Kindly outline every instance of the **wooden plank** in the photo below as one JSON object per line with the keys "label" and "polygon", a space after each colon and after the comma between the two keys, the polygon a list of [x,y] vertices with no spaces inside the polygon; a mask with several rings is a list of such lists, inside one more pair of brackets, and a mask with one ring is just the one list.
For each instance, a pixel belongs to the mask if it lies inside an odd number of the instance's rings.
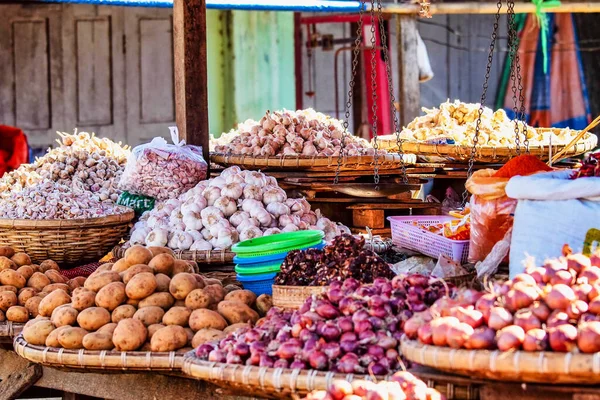
{"label": "wooden plank", "polygon": [[[352,205],[347,207],[348,209],[355,210],[392,210],[399,209],[422,208],[439,208],[442,206],[438,203],[410,202],[404,202],[402,203],[367,203]],[[321,201],[321,199],[318,200]]]}
{"label": "wooden plank", "polygon": [[356,227],[383,228],[384,228],[385,224],[384,214],[384,210],[378,209],[354,209],[352,213],[353,221],[353,226]]}
{"label": "wooden plank", "polygon": [[31,363],[28,364],[28,365],[21,369],[16,370],[0,382],[0,400],[10,400],[18,398],[22,394],[30,387],[36,383],[42,375],[42,370],[41,366]]}
{"label": "wooden plank", "polygon": [[416,117],[419,115],[420,105],[420,98],[419,75],[417,56],[417,29],[415,16],[403,16],[396,16],[397,22],[397,33],[398,37],[397,41],[399,74],[399,88],[400,126],[405,126]]}
{"label": "wooden plank", "polygon": [[185,139],[187,143],[202,146],[205,160],[209,159],[208,87],[207,82],[206,27],[206,5],[205,0],[174,0],[173,17],[175,91],[176,119],[180,138]]}

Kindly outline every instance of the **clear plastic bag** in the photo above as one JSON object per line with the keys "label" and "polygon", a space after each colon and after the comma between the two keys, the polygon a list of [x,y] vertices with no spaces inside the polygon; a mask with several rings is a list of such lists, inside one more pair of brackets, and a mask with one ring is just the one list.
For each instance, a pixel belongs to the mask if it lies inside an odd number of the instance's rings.
{"label": "clear plastic bag", "polygon": [[[496,171],[489,169],[485,169],[474,172],[466,183],[466,187],[472,195],[470,202],[471,208],[471,226],[469,255],[468,260],[472,263],[484,260],[491,251],[495,244],[503,239],[507,231],[513,226],[514,212],[517,204],[516,200],[507,197],[505,189],[510,178],[499,178],[493,176]],[[504,261],[508,262],[508,257]]]}
{"label": "clear plastic bag", "polygon": [[186,145],[184,141],[178,141],[177,129],[171,129],[171,136],[174,144],[168,144],[166,140],[161,137],[156,137],[149,143],[143,144],[134,148],[127,161],[125,169],[119,183],[119,188],[133,194],[145,195],[160,200],[164,200],[177,197],[181,194],[192,188],[199,182],[205,180],[208,166],[202,155],[202,148],[198,146]]}

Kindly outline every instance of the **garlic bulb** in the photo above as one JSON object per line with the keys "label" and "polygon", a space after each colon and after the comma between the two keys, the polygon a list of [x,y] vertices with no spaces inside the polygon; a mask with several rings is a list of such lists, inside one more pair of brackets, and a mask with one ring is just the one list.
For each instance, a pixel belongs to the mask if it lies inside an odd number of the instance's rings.
{"label": "garlic bulb", "polygon": [[208,206],[212,206],[216,200],[220,197],[221,197],[221,189],[217,187],[211,186],[209,187],[203,191],[203,195],[207,201]]}
{"label": "garlic bulb", "polygon": [[174,224],[182,222],[183,216],[183,215],[180,208],[175,208],[171,213],[169,217],[169,222],[172,224]]}
{"label": "garlic bulb", "polygon": [[231,176],[239,176],[241,172],[242,172],[240,167],[238,166],[232,166],[223,170],[220,175],[222,177],[226,180]]}
{"label": "garlic bulb", "polygon": [[200,232],[202,235],[204,239],[204,240],[208,241],[212,239],[213,239],[213,235],[211,234],[209,229],[207,228],[205,228],[200,231]]}
{"label": "garlic bulb", "polygon": [[275,234],[277,234],[281,233],[281,230],[278,228],[268,228],[270,229],[266,229],[263,233],[263,236],[267,236]]}
{"label": "garlic bulb", "polygon": [[176,245],[177,249],[183,250],[187,250],[190,248],[194,241],[194,239],[190,233],[182,231],[178,231],[175,236],[177,241]]}
{"label": "garlic bulb", "polygon": [[202,239],[194,241],[189,250],[196,251],[205,251],[212,250],[212,246],[209,242]]}
{"label": "garlic bulb", "polygon": [[248,172],[245,177],[245,183],[255,185],[262,188],[262,187],[266,186],[266,181],[265,176],[263,173],[255,171],[248,171]]}
{"label": "garlic bulb", "polygon": [[339,229],[340,234],[351,234],[351,230],[346,226],[340,223],[337,224],[338,231]]}
{"label": "garlic bulb", "polygon": [[199,230],[186,230],[185,232],[191,235],[194,241],[194,242],[200,240],[204,240],[203,236],[200,232]]}
{"label": "garlic bulb", "polygon": [[310,212],[310,204],[303,198],[301,199],[287,199],[285,203],[290,208],[292,214],[301,216],[306,213]]}
{"label": "garlic bulb", "polygon": [[232,184],[237,184],[242,188],[246,185],[244,177],[243,177],[240,175],[230,175],[224,180],[226,180],[226,184],[225,186]]}
{"label": "garlic bulb", "polygon": [[250,215],[254,218],[259,222],[261,226],[269,226],[271,223],[273,218],[269,212],[263,208],[255,208],[250,211]]}
{"label": "garlic bulb", "polygon": [[173,232],[174,231],[182,230],[180,231],[182,231],[186,229],[185,225],[182,221],[180,222],[170,223],[168,227],[169,230]]}
{"label": "garlic bulb", "polygon": [[220,231],[215,241],[214,246],[215,250],[225,250],[230,249],[232,245],[238,241],[239,236],[236,230],[231,228],[227,228]]}
{"label": "garlic bulb", "polygon": [[200,231],[203,227],[202,219],[201,214],[202,208],[196,204],[195,207],[190,207],[183,215],[182,220],[186,230],[191,230]]}
{"label": "garlic bulb", "polygon": [[149,227],[143,227],[137,229],[131,234],[130,243],[134,245],[139,244],[145,244],[147,235],[153,230]]}
{"label": "garlic bulb", "polygon": [[222,176],[218,176],[214,178],[213,177],[210,181],[209,179],[209,187],[216,187],[221,188],[225,186],[226,184],[226,180]]}
{"label": "garlic bulb", "polygon": [[286,201],[287,197],[286,192],[281,189],[277,187],[278,188],[271,188],[267,190],[263,193],[263,203],[266,205],[277,202],[282,203]]}
{"label": "garlic bulb", "polygon": [[246,199],[242,201],[242,209],[252,215],[252,211],[264,208],[262,203],[260,201],[252,199]]}
{"label": "garlic bulb", "polygon": [[278,183],[276,179],[272,176],[265,176],[266,180],[266,182],[267,186],[278,187]]}
{"label": "garlic bulb", "polygon": [[132,230],[133,231],[138,229],[142,229],[147,227],[147,222],[143,220],[140,220],[134,224]]}
{"label": "garlic bulb", "polygon": [[260,223],[254,218],[248,218],[238,225],[236,229],[240,233],[250,227],[259,227]]}
{"label": "garlic bulb", "polygon": [[321,230],[326,233],[332,230],[335,230],[335,224],[331,222],[328,218],[324,217],[320,217],[316,224],[316,225],[319,230]]}
{"label": "garlic bulb", "polygon": [[301,221],[305,222],[309,225],[316,225],[316,224],[318,220],[316,213],[312,212],[314,211],[310,211],[304,214],[300,217]]}
{"label": "garlic bulb", "polygon": [[260,237],[262,236],[262,232],[259,228],[255,227],[248,227],[240,233],[239,237],[240,241],[243,241],[255,238]]}
{"label": "garlic bulb", "polygon": [[297,226],[300,222],[300,218],[298,216],[290,215],[283,215],[279,217],[279,225],[280,227],[284,227],[288,225],[293,225]]}
{"label": "garlic bulb", "polygon": [[279,218],[282,215],[289,215],[290,213],[290,206],[289,208],[286,204],[279,202],[274,202],[267,205],[266,210],[272,214],[275,218]]}
{"label": "garlic bulb", "polygon": [[303,221],[300,221],[297,225],[298,229],[301,230],[307,230],[309,226],[309,224]]}
{"label": "garlic bulb", "polygon": [[178,230],[174,230],[170,232],[168,236],[169,240],[168,239],[167,245],[169,248],[176,249],[178,248],[178,235],[179,231]]}
{"label": "garlic bulb", "polygon": [[207,207],[208,204],[206,199],[201,195],[197,196],[192,196],[185,202],[181,206],[181,214],[185,214],[191,211],[198,212]]}
{"label": "garlic bulb", "polygon": [[243,189],[240,183],[227,183],[221,190],[221,196],[225,196],[235,200],[239,199],[242,195],[243,193]]}
{"label": "garlic bulb", "polygon": [[214,203],[214,207],[218,208],[222,212],[225,217],[228,217],[234,214],[237,210],[237,206],[236,201],[226,196],[220,196]]}
{"label": "garlic bulb", "polygon": [[171,206],[173,208],[171,209],[177,208],[181,205],[181,201],[180,200],[175,198],[171,198],[165,202],[165,207]]}
{"label": "garlic bulb", "polygon": [[201,215],[202,223],[205,227],[210,227],[216,223],[220,220],[224,218],[222,211],[216,207],[210,206],[201,211]]}
{"label": "garlic bulb", "polygon": [[235,227],[239,226],[243,221],[250,218],[250,214],[248,212],[242,211],[236,211],[229,219],[230,223]]}
{"label": "garlic bulb", "polygon": [[263,196],[263,192],[261,188],[261,187],[258,186],[253,184],[248,184],[244,187],[243,191],[243,195],[244,199],[252,199],[262,201]]}
{"label": "garlic bulb", "polygon": [[299,230],[298,226],[297,226],[293,224],[287,224],[281,231],[282,233],[289,232],[294,232]]}
{"label": "garlic bulb", "polygon": [[223,230],[227,230],[232,228],[228,221],[226,219],[222,219],[208,228],[210,232],[213,237],[217,237],[219,236],[219,232]]}

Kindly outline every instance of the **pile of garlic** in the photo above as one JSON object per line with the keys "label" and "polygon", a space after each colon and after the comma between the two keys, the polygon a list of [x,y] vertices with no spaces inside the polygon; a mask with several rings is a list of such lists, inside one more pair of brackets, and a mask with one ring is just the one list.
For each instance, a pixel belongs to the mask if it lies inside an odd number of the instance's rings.
{"label": "pile of garlic", "polygon": [[348,227],[334,223],[317,212],[311,211],[311,205],[304,199],[288,199],[284,190],[279,187],[275,179],[260,172],[252,171],[241,171],[239,167],[234,166],[226,169],[219,176],[199,183],[193,188],[177,198],[158,203],[153,210],[145,212],[132,229],[129,243],[151,246],[167,246],[173,249],[184,250],[225,250],[240,241],[283,232],[311,229],[323,230],[328,241],[342,233],[349,233]]}
{"label": "pile of garlic", "polygon": [[11,192],[19,192],[26,188],[47,180],[69,187],[75,185],[83,190],[90,192],[98,201],[116,202],[120,193],[117,187],[127,159],[130,152],[129,148],[106,138],[101,139],[92,134],[75,131],[75,134],[59,133],[60,139],[56,139],[60,146],[48,150],[47,154],[37,159],[31,164],[24,164],[17,169],[4,175],[0,180],[0,197],[9,198]]}
{"label": "pile of garlic", "polygon": [[[237,129],[223,135],[211,142],[211,151],[238,155],[261,156],[338,156],[341,148],[342,137],[345,130],[341,121],[310,109],[291,111],[286,110],[267,113],[259,122],[248,120],[238,125]],[[375,149],[365,140],[346,133],[344,141],[344,154],[348,156],[371,155],[375,154]],[[380,150],[379,154],[385,154],[384,150]]]}

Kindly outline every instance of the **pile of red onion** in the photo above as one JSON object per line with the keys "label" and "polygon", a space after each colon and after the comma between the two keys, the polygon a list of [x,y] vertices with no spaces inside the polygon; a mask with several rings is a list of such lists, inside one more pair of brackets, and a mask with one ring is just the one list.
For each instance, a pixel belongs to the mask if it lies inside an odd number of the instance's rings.
{"label": "pile of red onion", "polygon": [[391,280],[377,277],[371,285],[362,285],[354,278],[346,279],[343,283],[334,280],[323,295],[310,297],[298,311],[292,313],[273,308],[255,327],[238,330],[216,344],[204,344],[197,349],[196,354],[202,359],[218,362],[269,367],[324,370],[345,373],[385,375],[399,367],[398,345],[406,321],[416,312],[424,311],[439,298],[447,294],[452,294],[452,289],[439,280],[416,274],[407,276],[398,276]]}
{"label": "pile of red onion", "polygon": [[422,343],[455,348],[538,351],[573,352],[594,353],[600,351],[600,253],[590,257],[579,254],[572,254],[566,246],[562,257],[546,261],[542,267],[528,266],[524,272],[501,285],[496,285],[490,293],[467,291],[460,293],[457,299],[442,298],[426,312],[412,317],[405,325],[405,332],[409,338],[418,338]]}
{"label": "pile of red onion", "polygon": [[410,373],[405,371],[396,373],[387,380],[376,383],[370,381],[360,380],[356,380],[351,383],[344,380],[334,380],[327,391],[315,391],[310,393],[304,400],[360,400],[364,399],[373,400],[402,400],[406,399],[415,400],[441,400],[445,398],[436,390],[432,388],[428,388],[425,383]]}

